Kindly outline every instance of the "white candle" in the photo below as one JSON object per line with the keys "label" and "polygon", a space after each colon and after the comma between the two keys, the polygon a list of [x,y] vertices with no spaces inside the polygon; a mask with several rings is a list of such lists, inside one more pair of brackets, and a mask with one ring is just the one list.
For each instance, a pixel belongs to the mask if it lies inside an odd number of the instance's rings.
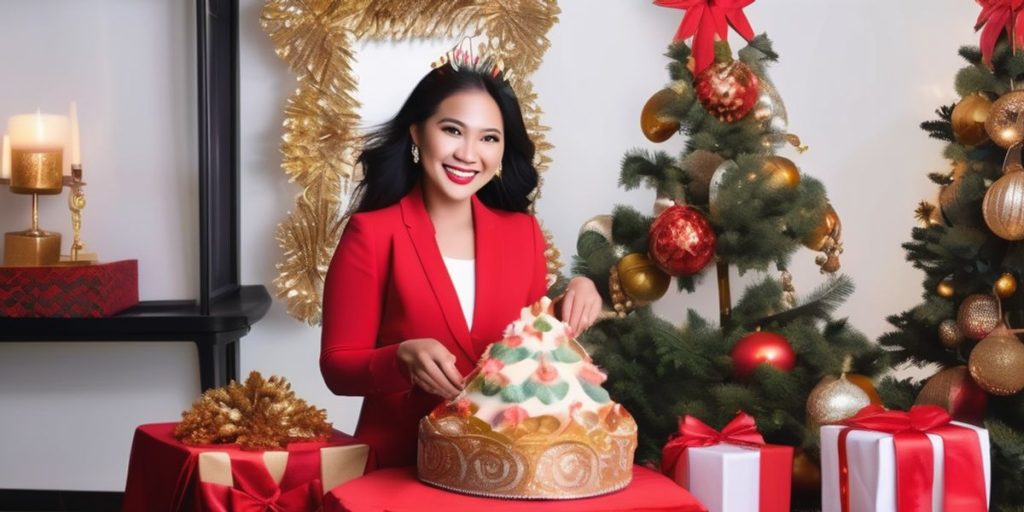
{"label": "white candle", "polygon": [[34,114],[25,114],[13,116],[8,120],[8,131],[11,149],[36,152],[51,151],[62,151],[67,141],[68,135],[68,120],[66,116],[58,115],[42,114],[38,111]]}
{"label": "white candle", "polygon": [[10,179],[11,175],[11,165],[10,142],[10,136],[5,134],[3,137],[2,148],[2,162],[0,162],[0,179]]}
{"label": "white candle", "polygon": [[70,135],[71,139],[70,144],[70,153],[71,151],[70,164],[73,166],[81,166],[79,127],[76,101],[72,101],[70,105]]}

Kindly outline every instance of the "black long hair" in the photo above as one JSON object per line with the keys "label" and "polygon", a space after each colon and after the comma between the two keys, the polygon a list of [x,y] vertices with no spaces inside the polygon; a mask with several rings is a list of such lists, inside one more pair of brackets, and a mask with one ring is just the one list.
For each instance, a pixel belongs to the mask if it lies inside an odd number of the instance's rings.
{"label": "black long hair", "polygon": [[531,194],[538,184],[538,173],[533,164],[535,148],[527,133],[518,101],[510,85],[500,74],[495,78],[488,73],[465,68],[456,70],[448,64],[434,69],[417,84],[398,112],[392,119],[366,135],[364,148],[358,159],[363,168],[364,177],[353,193],[354,201],[350,212],[372,211],[394,204],[407,194],[422,178],[422,168],[411,159],[412,140],[409,128],[413,125],[420,126],[437,111],[441,102],[453,94],[468,90],[485,90],[495,101],[502,115],[505,144],[500,178],[494,178],[477,192],[478,198],[491,208],[527,213],[532,202]]}

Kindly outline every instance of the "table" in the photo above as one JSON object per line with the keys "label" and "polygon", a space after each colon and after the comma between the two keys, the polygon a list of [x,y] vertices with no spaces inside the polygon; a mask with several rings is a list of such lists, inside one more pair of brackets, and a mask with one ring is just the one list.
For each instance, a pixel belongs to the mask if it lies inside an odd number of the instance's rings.
{"label": "table", "polygon": [[624,490],[598,497],[572,500],[511,500],[484,498],[458,494],[427,485],[417,481],[415,467],[385,469],[372,472],[334,488],[324,497],[324,512],[422,512],[429,511],[452,512],[645,512],[706,512],[704,506],[685,490],[659,472],[640,466],[634,466],[633,480]]}

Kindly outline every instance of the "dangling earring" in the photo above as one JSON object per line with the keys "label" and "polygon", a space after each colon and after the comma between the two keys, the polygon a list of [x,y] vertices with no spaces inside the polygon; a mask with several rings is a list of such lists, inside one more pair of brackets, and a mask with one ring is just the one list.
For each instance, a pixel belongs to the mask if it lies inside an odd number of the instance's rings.
{"label": "dangling earring", "polygon": [[494,177],[501,178],[502,169],[502,165],[500,162],[496,172]]}
{"label": "dangling earring", "polygon": [[413,162],[418,164],[420,161],[420,155],[418,145],[417,147],[414,143],[411,148],[412,158]]}

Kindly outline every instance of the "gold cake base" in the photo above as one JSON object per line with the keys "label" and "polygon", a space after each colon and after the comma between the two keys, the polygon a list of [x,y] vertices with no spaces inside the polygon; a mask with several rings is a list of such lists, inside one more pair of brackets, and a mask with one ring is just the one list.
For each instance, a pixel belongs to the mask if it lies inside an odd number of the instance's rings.
{"label": "gold cake base", "polygon": [[530,433],[517,433],[515,438],[492,429],[490,425],[473,416],[427,416],[420,421],[417,460],[418,477],[423,482],[452,491],[487,497],[519,499],[573,499],[591,497],[620,490],[632,480],[633,457],[637,444],[635,420],[619,406],[614,419],[586,428],[573,422],[566,428],[544,429]]}
{"label": "gold cake base", "polygon": [[61,234],[42,231],[26,230],[26,231],[5,233],[4,246],[4,266],[45,266],[57,264],[60,260]]}

